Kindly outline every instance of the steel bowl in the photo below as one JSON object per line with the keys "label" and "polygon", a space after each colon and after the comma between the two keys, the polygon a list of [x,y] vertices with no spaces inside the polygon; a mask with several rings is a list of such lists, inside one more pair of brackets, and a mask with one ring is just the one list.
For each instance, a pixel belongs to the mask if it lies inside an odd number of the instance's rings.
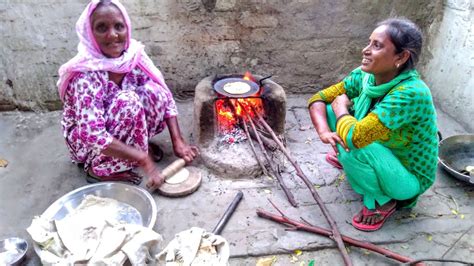
{"label": "steel bowl", "polygon": [[439,145],[439,153],[438,158],[440,163],[445,170],[456,178],[460,180],[474,184],[474,176],[471,176],[462,172],[467,166],[474,166],[474,135],[455,135],[442,140]]}
{"label": "steel bowl", "polygon": [[28,244],[26,240],[19,238],[15,237],[11,237],[0,241],[0,265],[20,265],[25,257],[28,248]]}
{"label": "steel bowl", "polygon": [[[120,202],[120,210],[115,218],[120,222],[124,223],[137,224],[151,229],[155,225],[157,213],[157,209],[155,201],[148,191],[140,187],[123,183],[115,182],[102,182],[81,187],[66,194],[57,200],[45,210],[41,216],[49,220],[61,220],[75,210],[82,201],[86,195],[92,195],[114,199]],[[40,255],[40,250],[37,244],[34,244],[34,248],[37,254]]]}

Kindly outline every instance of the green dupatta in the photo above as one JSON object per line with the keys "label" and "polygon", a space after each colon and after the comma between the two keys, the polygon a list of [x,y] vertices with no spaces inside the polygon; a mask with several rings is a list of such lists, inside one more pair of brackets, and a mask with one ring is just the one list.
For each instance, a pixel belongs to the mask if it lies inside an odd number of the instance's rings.
{"label": "green dupatta", "polygon": [[[358,120],[363,119],[367,114],[371,105],[373,99],[381,97],[385,95],[393,88],[402,81],[412,77],[419,77],[418,72],[414,69],[404,71],[388,82],[380,85],[375,85],[375,76],[366,72],[362,71],[363,75],[362,80],[362,87],[361,92],[359,96],[353,99],[354,104],[353,109],[355,112],[354,116]],[[344,80],[345,87],[353,87],[354,85],[351,79]]]}

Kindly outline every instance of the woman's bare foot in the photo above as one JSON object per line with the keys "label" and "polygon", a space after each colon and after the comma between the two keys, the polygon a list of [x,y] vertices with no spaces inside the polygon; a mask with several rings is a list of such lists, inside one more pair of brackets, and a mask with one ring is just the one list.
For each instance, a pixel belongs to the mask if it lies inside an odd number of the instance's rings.
{"label": "woman's bare foot", "polygon": [[108,176],[104,176],[102,177],[98,176],[93,173],[92,169],[89,169],[88,173],[89,177],[93,177],[92,178],[97,180],[97,182],[104,181],[117,181],[128,182],[133,184],[138,185],[140,184],[143,178],[139,175],[131,170],[126,171],[117,173],[114,173]]}
{"label": "woman's bare foot", "polygon": [[[354,221],[361,224],[371,225],[376,224],[382,221],[386,217],[383,215],[371,212],[370,214],[366,215],[365,216],[363,211],[361,211],[355,216],[354,217]],[[376,211],[378,211],[381,213],[386,213],[396,207],[396,200],[392,200],[387,203],[381,206],[376,205]]]}

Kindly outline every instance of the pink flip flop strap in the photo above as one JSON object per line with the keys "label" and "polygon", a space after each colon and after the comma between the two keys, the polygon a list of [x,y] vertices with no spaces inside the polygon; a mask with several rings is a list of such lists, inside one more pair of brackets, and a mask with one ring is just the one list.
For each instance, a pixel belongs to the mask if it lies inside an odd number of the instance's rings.
{"label": "pink flip flop strap", "polygon": [[354,222],[354,217],[352,223],[355,228],[364,231],[370,231],[368,232],[379,230],[383,225],[389,216],[394,212],[396,208],[391,209],[388,211],[381,211],[375,210],[377,211],[371,211],[364,206],[362,210],[362,214],[365,216],[372,216],[378,214],[383,215],[383,219],[379,222],[375,224],[371,225],[362,224],[355,221]]}
{"label": "pink flip flop strap", "polygon": [[372,211],[368,209],[368,208],[364,206],[362,212],[362,213],[364,216],[368,216],[381,215],[385,217],[386,216],[396,208],[394,207],[386,211],[382,211],[378,210]]}
{"label": "pink flip flop strap", "polygon": [[328,153],[326,156],[326,161],[330,164],[337,168],[341,169],[343,168],[339,161],[338,160],[335,154]]}

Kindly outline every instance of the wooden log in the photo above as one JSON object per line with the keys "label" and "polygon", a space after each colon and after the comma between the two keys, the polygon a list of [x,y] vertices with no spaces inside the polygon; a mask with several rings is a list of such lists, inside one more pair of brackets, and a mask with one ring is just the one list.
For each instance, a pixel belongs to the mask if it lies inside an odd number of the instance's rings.
{"label": "wooden log", "polygon": [[[262,218],[271,220],[281,224],[291,225],[292,229],[304,231],[328,237],[333,238],[332,232],[324,228],[312,225],[305,224],[291,219],[283,215],[279,216],[263,210],[259,209],[256,211],[258,216]],[[399,262],[406,263],[412,262],[416,260],[410,258],[391,251],[387,249],[383,248],[371,243],[362,241],[346,236],[342,235],[342,240],[346,243],[357,247],[366,249],[383,255],[388,258],[393,259]]]}
{"label": "wooden log", "polygon": [[271,135],[273,139],[278,145],[280,149],[285,155],[292,164],[296,170],[297,174],[303,181],[305,183],[329,224],[332,230],[333,238],[337,245],[340,251],[344,261],[345,265],[352,265],[352,263],[338,229],[336,223],[327,209],[324,203],[314,188],[313,185],[305,175],[296,161],[291,155],[285,146],[281,142],[278,138],[275,133],[259,113],[255,112],[258,118],[258,120]]}
{"label": "wooden log", "polygon": [[264,164],[258,155],[254,145],[253,141],[249,132],[247,123],[246,123],[244,118],[240,119],[242,120],[245,133],[246,133],[248,141],[255,156],[257,161],[259,164],[264,174],[264,175],[268,176],[268,173],[266,168]]}
{"label": "wooden log", "polygon": [[296,201],[293,195],[284,182],[284,181],[280,174],[277,170],[273,165],[271,160],[267,152],[266,151],[262,141],[260,137],[260,133],[258,133],[254,123],[248,114],[247,110],[245,109],[243,105],[241,105],[242,109],[243,109],[246,116],[250,123],[252,129],[255,134],[255,135],[260,146],[261,150],[265,157],[269,166],[270,170],[272,173],[277,179],[288,200],[292,206],[296,207],[298,206]]}
{"label": "wooden log", "polygon": [[[265,147],[271,151],[275,151],[278,149],[278,145],[271,139],[267,137],[262,135],[263,134],[259,134],[262,141]],[[255,140],[257,140],[257,137],[254,131],[250,131],[250,133],[251,137]]]}

